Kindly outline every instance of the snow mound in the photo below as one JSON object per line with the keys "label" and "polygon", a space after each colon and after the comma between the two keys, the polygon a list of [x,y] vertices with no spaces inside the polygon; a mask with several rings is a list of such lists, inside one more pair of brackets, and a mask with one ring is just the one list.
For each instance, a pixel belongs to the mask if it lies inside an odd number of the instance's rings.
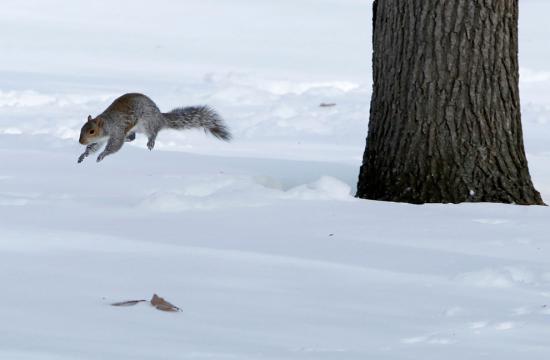
{"label": "snow mound", "polygon": [[161,190],[155,191],[146,196],[138,205],[139,208],[162,212],[175,212],[191,210],[210,210],[226,208],[255,207],[268,205],[280,200],[342,200],[347,201],[351,200],[351,189],[349,185],[333,177],[323,176],[314,182],[294,187],[285,191],[277,180],[267,177],[235,176],[220,176],[214,177],[192,177],[181,181],[184,183],[181,187],[168,190]]}
{"label": "snow mound", "polygon": [[55,102],[55,97],[51,96],[52,95],[41,94],[35,91],[15,91],[0,91],[0,107],[29,107],[45,105]]}
{"label": "snow mound", "polygon": [[211,210],[224,208],[261,206],[267,204],[265,200],[268,198],[272,190],[255,181],[250,177],[228,176],[221,176],[214,178],[195,177],[186,181],[182,187],[166,191],[164,190],[154,192],[145,198],[139,205],[139,207],[155,211],[166,212],[174,212],[190,210]]}
{"label": "snow mound", "polygon": [[286,192],[287,197],[306,200],[351,200],[351,187],[347,184],[333,177],[328,176],[324,176],[314,182],[295,187]]}
{"label": "snow mound", "polygon": [[485,269],[477,271],[463,273],[457,276],[457,280],[465,285],[483,288],[510,288],[519,285],[531,285],[536,284],[536,278],[534,273],[529,270],[517,267],[507,267],[500,269]]}
{"label": "snow mound", "polygon": [[30,202],[26,199],[14,197],[10,197],[0,196],[0,207],[11,206],[24,206],[28,204]]}

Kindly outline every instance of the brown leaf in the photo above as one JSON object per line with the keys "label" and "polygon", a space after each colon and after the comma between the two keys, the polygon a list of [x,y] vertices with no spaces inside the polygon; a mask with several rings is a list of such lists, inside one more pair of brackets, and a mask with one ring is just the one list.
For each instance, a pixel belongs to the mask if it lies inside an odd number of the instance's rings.
{"label": "brown leaf", "polygon": [[155,308],[162,311],[173,312],[177,312],[181,311],[181,309],[174,305],[168,302],[156,294],[154,294],[150,302]]}

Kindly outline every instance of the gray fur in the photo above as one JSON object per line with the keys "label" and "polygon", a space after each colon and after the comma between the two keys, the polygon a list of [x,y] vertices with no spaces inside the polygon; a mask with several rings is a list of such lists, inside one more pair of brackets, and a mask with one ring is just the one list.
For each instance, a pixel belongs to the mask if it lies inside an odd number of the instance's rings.
{"label": "gray fur", "polygon": [[87,145],[84,153],[81,154],[78,159],[78,163],[80,163],[87,157],[91,154],[92,154],[98,151],[101,146],[101,144],[99,143],[94,143]]}
{"label": "gray fur", "polygon": [[[132,141],[135,137],[135,133],[144,133],[148,138],[147,146],[151,151],[154,147],[156,138],[161,129],[173,129],[182,130],[196,128],[202,128],[219,139],[227,141],[231,140],[231,135],[220,116],[211,108],[207,106],[194,106],[174,109],[167,113],[162,113],[153,101],[143,94],[131,93],[117,98],[106,110],[94,119],[89,118],[89,122],[102,120],[102,133],[95,138],[86,141],[92,142],[87,146],[86,150],[79,158],[79,162],[100,148],[102,142],[107,142],[105,149],[97,158],[98,163],[106,156],[117,152],[122,147],[125,141]],[[81,139],[87,138],[84,130],[88,128],[84,125],[81,132]]]}
{"label": "gray fur", "polygon": [[192,107],[176,108],[168,113],[163,114],[168,120],[168,125],[174,129],[203,128],[217,138],[226,141],[231,141],[231,135],[228,129],[224,124],[220,116],[211,108],[207,106],[190,106]]}
{"label": "gray fur", "polygon": [[124,132],[118,130],[112,134],[109,138],[105,147],[105,148],[102,153],[98,156],[97,161],[98,162],[102,161],[106,156],[114,153],[120,150],[124,144],[125,136]]}

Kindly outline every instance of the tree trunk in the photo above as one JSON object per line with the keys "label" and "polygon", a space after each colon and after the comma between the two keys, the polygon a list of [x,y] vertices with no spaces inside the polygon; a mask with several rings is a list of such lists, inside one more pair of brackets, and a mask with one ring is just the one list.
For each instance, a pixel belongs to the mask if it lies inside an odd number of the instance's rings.
{"label": "tree trunk", "polygon": [[359,177],[357,196],[370,199],[416,203],[498,202],[524,204],[543,204],[540,194],[535,190],[530,177],[523,144],[518,84],[518,0],[378,0],[374,2],[373,35],[373,88],[367,144]]}

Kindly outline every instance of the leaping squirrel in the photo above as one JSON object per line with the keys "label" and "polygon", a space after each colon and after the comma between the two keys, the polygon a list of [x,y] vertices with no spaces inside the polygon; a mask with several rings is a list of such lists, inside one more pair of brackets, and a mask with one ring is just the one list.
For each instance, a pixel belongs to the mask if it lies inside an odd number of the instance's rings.
{"label": "leaping squirrel", "polygon": [[145,95],[136,93],[129,93],[119,97],[102,113],[93,119],[90,114],[87,121],[82,127],[79,140],[80,144],[87,145],[84,153],[79,156],[78,164],[91,154],[97,151],[106,143],[105,150],[97,157],[97,162],[103,160],[106,156],[114,153],[121,149],[125,141],[133,141],[137,133],[145,133],[148,138],[147,146],[149,150],[153,150],[158,132],[163,129],[176,129],[181,130],[193,128],[203,128],[219,139],[227,141],[231,140],[231,134],[221,118],[214,110],[207,106],[197,106],[176,108],[167,113],[162,113],[153,101]]}

